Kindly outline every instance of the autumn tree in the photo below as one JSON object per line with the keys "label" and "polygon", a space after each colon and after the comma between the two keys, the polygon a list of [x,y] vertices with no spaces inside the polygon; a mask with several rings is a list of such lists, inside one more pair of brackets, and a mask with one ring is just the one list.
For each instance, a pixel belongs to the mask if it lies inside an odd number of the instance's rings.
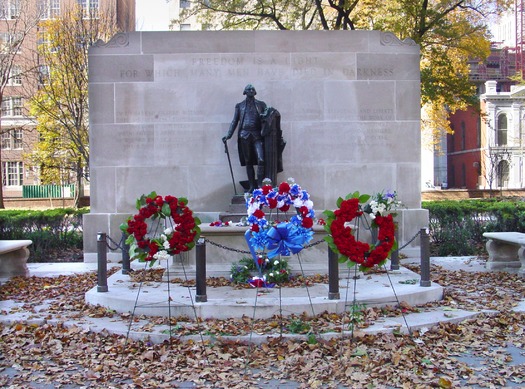
{"label": "autumn tree", "polygon": [[42,21],[40,28],[40,43],[38,50],[41,63],[40,71],[36,75],[39,79],[39,89],[30,102],[32,116],[37,117],[36,128],[40,136],[40,141],[29,157],[33,164],[41,167],[41,178],[43,183],[58,183],[63,184],[72,181],[76,183],[78,189],[75,193],[76,206],[82,191],[83,183],[89,165],[88,110],[88,48],[98,40],[108,41],[117,31],[115,15],[109,9],[105,11],[92,9],[88,15],[79,5],[64,10],[58,18]]}
{"label": "autumn tree", "polygon": [[326,0],[305,1],[301,0],[254,0],[250,1],[226,0],[195,0],[191,8],[185,9],[178,23],[191,16],[196,16],[207,29],[269,29],[292,30],[309,29],[342,30],[367,29],[393,32],[402,40],[411,39],[421,46],[421,104],[426,108],[428,120],[421,124],[431,128],[437,141],[441,135],[451,131],[447,118],[449,114],[464,108],[476,101],[475,88],[469,81],[468,59],[477,58],[481,61],[487,57],[490,51],[489,33],[487,25],[487,18],[507,9],[513,2],[509,0]]}
{"label": "autumn tree", "polygon": [[[34,1],[26,0],[18,0],[8,1],[4,0],[0,2],[0,100],[3,109],[6,100],[14,96],[21,98],[20,88],[14,85],[13,79],[21,80],[34,68],[35,62],[33,54],[31,36],[40,19],[40,12],[42,11],[34,6]],[[2,177],[2,181],[0,185],[0,209],[5,208],[3,190],[4,182],[4,178],[7,173],[3,171],[3,166],[1,152],[2,147],[0,147],[0,177]],[[0,135],[12,129],[0,121]],[[2,112],[2,118],[5,112]]]}

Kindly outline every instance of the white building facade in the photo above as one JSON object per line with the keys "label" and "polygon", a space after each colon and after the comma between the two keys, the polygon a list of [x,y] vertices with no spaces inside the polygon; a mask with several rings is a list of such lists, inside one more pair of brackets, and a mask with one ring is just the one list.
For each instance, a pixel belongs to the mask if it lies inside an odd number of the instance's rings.
{"label": "white building facade", "polygon": [[496,189],[501,188],[516,189],[525,187],[524,159],[525,155],[525,86],[512,86],[510,92],[497,92],[497,81],[486,81],[486,92],[480,96],[482,119],[482,137],[481,154],[482,162],[481,187],[485,189]]}

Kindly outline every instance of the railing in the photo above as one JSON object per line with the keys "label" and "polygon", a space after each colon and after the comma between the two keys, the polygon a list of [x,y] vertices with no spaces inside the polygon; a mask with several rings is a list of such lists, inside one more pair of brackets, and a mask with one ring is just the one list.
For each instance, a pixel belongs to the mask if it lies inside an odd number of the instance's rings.
{"label": "railing", "polygon": [[[98,272],[97,277],[98,281],[97,292],[108,292],[107,275],[107,248],[114,250],[120,248],[122,251],[122,274],[129,274],[130,270],[130,260],[128,252],[129,248],[125,242],[125,234],[122,235],[121,241],[117,243],[109,237],[103,232],[98,232],[97,237],[97,254]],[[419,237],[420,239],[421,255],[420,270],[421,274],[420,287],[431,287],[430,272],[430,254],[428,229],[423,228],[414,235],[403,247],[399,247],[396,251],[392,252],[391,261],[391,270],[399,270],[399,251],[410,244],[414,240]],[[201,236],[196,245],[196,302],[207,302],[206,283],[206,238]],[[338,257],[328,248],[328,255],[329,285],[328,300],[334,300],[340,299]],[[108,239],[116,246],[113,247],[108,244]]]}
{"label": "railing", "polygon": [[74,197],[75,191],[75,187],[74,183],[73,184],[61,186],[57,185],[23,185],[22,190],[23,198],[65,198]]}

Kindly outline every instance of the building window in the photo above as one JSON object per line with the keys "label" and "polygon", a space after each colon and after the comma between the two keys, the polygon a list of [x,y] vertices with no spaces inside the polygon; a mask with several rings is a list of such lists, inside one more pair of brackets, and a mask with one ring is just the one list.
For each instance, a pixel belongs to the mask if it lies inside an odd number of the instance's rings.
{"label": "building window", "polygon": [[507,144],[507,118],[506,114],[500,114],[497,120],[497,128],[496,145],[499,146],[506,146]]}
{"label": "building window", "polygon": [[186,8],[190,8],[191,2],[188,0],[180,0],[180,8],[182,9]]}
{"label": "building window", "polygon": [[0,35],[0,53],[7,54],[21,52],[22,33],[16,33],[2,32]]}
{"label": "building window", "polygon": [[23,185],[23,163],[19,161],[9,161],[7,162],[3,162],[3,178],[2,176],[4,186],[19,186]]}
{"label": "building window", "polygon": [[460,149],[463,150],[465,150],[466,146],[466,126],[464,121],[462,121],[461,124],[461,145]]}
{"label": "building window", "polygon": [[1,111],[2,117],[23,116],[23,103],[21,97],[7,97],[2,100]]}
{"label": "building window", "polygon": [[4,150],[15,150],[23,148],[23,133],[22,129],[12,129],[14,130],[5,131],[1,136],[1,148]]}
{"label": "building window", "polygon": [[450,187],[452,188],[456,186],[455,168],[455,167],[453,164],[450,168],[450,174],[448,178],[447,177],[449,186]]}
{"label": "building window", "polygon": [[49,83],[50,74],[49,67],[48,65],[40,65],[39,68],[39,84],[42,85],[48,85]]}
{"label": "building window", "polygon": [[17,65],[13,65],[13,66],[10,72],[8,84],[12,86],[18,86],[22,85],[22,72],[21,67]]}
{"label": "building window", "polygon": [[453,124],[451,124],[451,127],[452,133],[450,136],[450,146],[448,150],[450,152],[454,152],[455,150],[455,129]]}
{"label": "building window", "polygon": [[39,14],[41,19],[54,19],[60,17],[60,0],[40,0],[38,5],[39,9]]}
{"label": "building window", "polygon": [[461,182],[462,187],[466,187],[466,167],[464,163],[461,166]]}
{"label": "building window", "polygon": [[504,160],[503,160],[498,163],[497,170],[497,186],[501,188],[506,187],[508,186],[509,174],[509,165],[508,161]]}
{"label": "building window", "polygon": [[20,6],[21,0],[0,0],[0,18],[3,19],[16,19],[19,17],[20,13]]}
{"label": "building window", "polygon": [[481,116],[478,116],[478,118],[476,126],[476,131],[477,135],[476,140],[476,144],[478,148],[481,147]]}
{"label": "building window", "polygon": [[99,0],[77,0],[78,4],[82,7],[83,15],[84,18],[89,18],[91,19],[98,18],[99,14]]}

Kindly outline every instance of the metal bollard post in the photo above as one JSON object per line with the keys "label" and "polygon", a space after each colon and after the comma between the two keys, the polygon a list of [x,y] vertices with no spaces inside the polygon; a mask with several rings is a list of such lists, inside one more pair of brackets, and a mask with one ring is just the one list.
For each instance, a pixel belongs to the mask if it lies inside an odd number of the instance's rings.
{"label": "metal bollard post", "polygon": [[204,237],[200,237],[197,242],[195,247],[196,251],[196,302],[207,302],[206,285],[206,245]]}
{"label": "metal bollard post", "polygon": [[[399,250],[397,249],[391,253],[391,263],[390,270],[398,270],[400,269],[399,260]],[[398,231],[396,228],[395,235],[395,239],[397,243],[398,241],[398,248],[399,246],[399,242]]]}
{"label": "metal bollard post", "polygon": [[340,299],[339,284],[339,272],[338,255],[334,252],[328,246],[328,261],[329,283],[329,291],[328,296],[329,300],[335,300]]}
{"label": "metal bollard post", "polygon": [[427,230],[428,229],[424,228],[420,230],[421,254],[421,266],[420,264],[421,271],[421,275],[420,286],[427,287],[431,286],[430,275],[430,248],[429,235]]}
{"label": "metal bollard post", "polygon": [[98,263],[97,282],[97,292],[108,292],[107,275],[107,238],[106,233],[98,232],[97,235],[97,259]]}
{"label": "metal bollard post", "polygon": [[125,241],[127,236],[123,231],[122,236],[122,248],[121,246],[122,254],[122,274],[128,275],[131,271],[130,264],[129,247],[129,246]]}

